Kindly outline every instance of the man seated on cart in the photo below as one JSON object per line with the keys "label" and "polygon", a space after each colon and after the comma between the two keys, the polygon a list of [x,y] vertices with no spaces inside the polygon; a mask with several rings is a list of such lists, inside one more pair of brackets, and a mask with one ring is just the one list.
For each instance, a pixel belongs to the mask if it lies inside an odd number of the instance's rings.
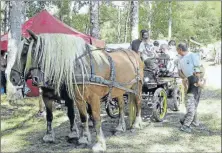
{"label": "man seated on cart", "polygon": [[150,69],[155,70],[158,68],[156,61],[156,54],[155,52],[153,43],[150,41],[149,34],[147,30],[143,30],[141,34],[142,38],[142,42],[140,44],[138,51],[141,57],[145,64],[146,68]]}

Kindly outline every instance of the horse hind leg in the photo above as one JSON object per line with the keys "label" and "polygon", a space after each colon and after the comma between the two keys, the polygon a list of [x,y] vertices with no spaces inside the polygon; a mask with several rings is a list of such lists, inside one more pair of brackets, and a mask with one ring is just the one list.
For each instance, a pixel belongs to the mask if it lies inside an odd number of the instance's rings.
{"label": "horse hind leg", "polygon": [[100,108],[100,97],[96,95],[93,95],[90,100],[90,104],[92,109],[92,114],[95,125],[96,134],[97,140],[96,144],[92,147],[93,152],[107,151],[106,150],[106,144],[104,135],[101,127],[101,123]]}
{"label": "horse hind leg", "polygon": [[126,130],[126,126],[124,118],[125,114],[124,116],[124,101],[123,96],[119,96],[121,97],[118,97],[118,101],[119,111],[119,122],[117,128],[116,126],[116,131],[119,132],[125,132]]}
{"label": "horse hind leg", "polygon": [[[137,85],[134,85],[132,89],[135,89],[133,90],[137,89],[138,92],[139,90],[138,95],[132,94],[133,93],[129,94],[130,99],[129,97],[129,99],[131,104],[134,105],[135,103],[136,107],[136,117],[134,122],[132,126],[132,129],[142,129],[142,124],[141,109],[141,103],[142,87],[142,83],[140,82],[137,88]],[[132,111],[131,113],[133,113]]]}

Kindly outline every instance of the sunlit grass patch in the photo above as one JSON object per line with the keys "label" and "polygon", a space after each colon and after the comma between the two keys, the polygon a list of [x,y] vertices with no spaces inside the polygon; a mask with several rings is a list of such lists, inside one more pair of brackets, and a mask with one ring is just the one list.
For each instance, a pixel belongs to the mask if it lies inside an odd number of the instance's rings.
{"label": "sunlit grass patch", "polygon": [[[2,147],[2,151],[9,152],[14,152],[22,150],[28,146],[31,145],[29,140],[37,137],[41,140],[35,140],[41,142],[44,135],[46,131],[46,118],[40,118],[36,117],[39,108],[38,105],[39,98],[27,98],[20,100],[17,101],[12,104],[9,103],[7,100],[1,103],[2,107],[2,112],[3,117],[1,121],[1,129],[2,139],[1,143]],[[65,111],[61,111],[53,110],[53,114],[54,118],[53,123],[53,127],[56,127],[68,120],[68,118],[64,112]],[[37,136],[33,137],[31,136],[37,135],[34,133],[37,133],[40,132],[42,136],[41,137]],[[69,128],[68,126],[67,129]]]}

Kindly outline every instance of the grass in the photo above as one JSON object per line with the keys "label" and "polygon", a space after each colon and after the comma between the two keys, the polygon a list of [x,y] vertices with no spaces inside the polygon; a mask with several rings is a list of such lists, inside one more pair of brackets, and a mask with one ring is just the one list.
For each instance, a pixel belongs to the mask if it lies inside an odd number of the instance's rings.
{"label": "grass", "polygon": [[[146,123],[142,130],[132,132],[128,131],[125,133],[115,136],[112,135],[111,130],[115,125],[113,123],[118,121],[108,118],[104,120],[103,127],[104,133],[106,137],[107,149],[108,152],[221,152],[221,92],[218,88],[217,90],[207,87],[204,92],[203,98],[200,102],[198,109],[198,116],[205,129],[194,129],[194,133],[189,134],[179,131],[180,124],[179,123],[179,118],[185,113],[185,109],[184,105],[181,106],[181,110],[178,112],[172,112],[169,110],[166,119],[161,123],[153,123],[155,122]],[[53,127],[56,134],[56,142],[52,144],[45,144],[42,140],[43,135],[44,137],[46,126],[46,122],[44,118],[36,118],[35,116],[38,110],[38,98],[31,98],[11,104],[10,105],[3,95],[1,106],[1,113],[2,117],[1,124],[1,133],[2,137],[1,142],[1,146],[2,152],[22,152],[26,151],[43,152],[86,152],[90,151],[90,147],[80,146],[66,141],[66,136],[69,131],[69,126],[68,117],[66,116],[66,112],[59,110],[55,110],[54,113]],[[92,137],[95,139],[95,132]]]}

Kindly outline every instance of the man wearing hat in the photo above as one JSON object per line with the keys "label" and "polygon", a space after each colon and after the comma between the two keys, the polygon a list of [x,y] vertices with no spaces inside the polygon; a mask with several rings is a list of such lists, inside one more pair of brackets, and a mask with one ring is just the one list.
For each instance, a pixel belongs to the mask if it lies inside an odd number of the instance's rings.
{"label": "man wearing hat", "polygon": [[190,134],[191,130],[190,125],[199,126],[199,123],[197,119],[197,107],[198,105],[201,92],[201,87],[203,87],[205,83],[206,82],[201,80],[202,76],[200,60],[192,53],[188,51],[187,44],[185,43],[180,43],[177,47],[177,51],[180,56],[181,54],[181,57],[178,63],[178,70],[180,77],[187,81],[188,85],[188,87],[186,97],[186,103],[185,101],[187,112],[183,119],[179,120],[182,125],[181,130],[185,132],[189,132]]}

